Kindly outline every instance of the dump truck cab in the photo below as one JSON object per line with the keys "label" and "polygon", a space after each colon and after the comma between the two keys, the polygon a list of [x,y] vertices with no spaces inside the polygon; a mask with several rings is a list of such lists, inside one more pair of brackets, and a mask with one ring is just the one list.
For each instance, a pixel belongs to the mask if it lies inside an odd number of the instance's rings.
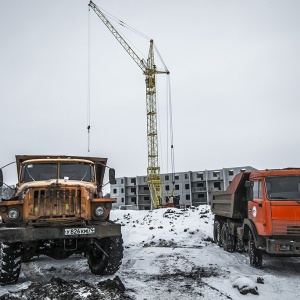
{"label": "dump truck cab", "polygon": [[236,250],[241,251],[248,249],[250,260],[250,264],[255,267],[260,267],[262,264],[262,254],[265,253],[276,256],[300,256],[300,169],[290,168],[285,169],[238,173],[225,192],[214,193],[211,205],[212,211],[215,215],[214,230],[214,235],[215,241],[227,251],[231,252]]}
{"label": "dump truck cab", "polygon": [[286,169],[282,170],[268,170],[259,172],[255,172],[250,175],[250,179],[252,191],[252,195],[248,202],[248,217],[255,225],[258,236],[264,236],[267,238],[260,241],[258,238],[257,243],[258,247],[261,247],[271,254],[277,255],[300,255],[300,246],[298,243],[300,236],[300,169]]}
{"label": "dump truck cab", "polygon": [[[30,260],[32,256],[43,254],[56,259],[66,258],[73,254],[86,254],[90,268],[93,273],[101,275],[114,273],[120,266],[123,253],[123,243],[121,235],[121,226],[109,220],[110,212],[115,199],[109,198],[103,198],[102,191],[103,180],[107,162],[107,158],[58,156],[16,156],[16,160],[18,175],[18,181],[14,195],[9,199],[3,199],[0,203],[0,214],[2,221],[0,228],[0,239],[3,255],[12,257],[12,253],[17,256],[21,256],[24,262]],[[9,262],[0,259],[2,266],[0,270],[0,284],[6,284],[16,282],[20,269],[16,258]],[[114,184],[114,169],[109,169],[110,182]]]}

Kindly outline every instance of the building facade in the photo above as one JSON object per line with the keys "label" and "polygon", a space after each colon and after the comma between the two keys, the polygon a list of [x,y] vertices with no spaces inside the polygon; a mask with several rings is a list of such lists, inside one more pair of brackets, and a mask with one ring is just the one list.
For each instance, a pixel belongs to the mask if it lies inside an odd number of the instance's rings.
{"label": "building facade", "polygon": [[[226,168],[214,170],[180,172],[175,174],[161,174],[161,179],[165,190],[168,195],[172,194],[173,188],[175,191],[175,195],[179,195],[179,205],[182,207],[198,206],[202,204],[209,204],[213,192],[226,190],[228,186],[236,174],[247,171],[248,172],[255,171],[256,169],[247,165],[246,167],[242,167]],[[152,206],[150,194],[147,182],[147,176],[139,176],[135,177],[127,177],[117,178],[116,183],[110,186],[110,196],[118,201],[114,205],[114,207],[126,206],[143,210],[148,210],[152,209]]]}

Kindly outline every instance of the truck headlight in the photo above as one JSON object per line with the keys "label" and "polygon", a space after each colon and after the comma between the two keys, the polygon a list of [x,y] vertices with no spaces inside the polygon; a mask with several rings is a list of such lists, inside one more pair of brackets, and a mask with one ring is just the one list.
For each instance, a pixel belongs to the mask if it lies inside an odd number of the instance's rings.
{"label": "truck headlight", "polygon": [[18,219],[20,215],[20,214],[19,210],[18,210],[14,208],[10,209],[9,209],[7,214],[9,219],[14,220]]}
{"label": "truck headlight", "polygon": [[293,251],[293,246],[289,244],[276,244],[275,246],[275,250],[278,252],[282,251],[285,252],[289,251]]}
{"label": "truck headlight", "polygon": [[291,251],[292,249],[291,245],[280,244],[279,247],[279,251]]}
{"label": "truck headlight", "polygon": [[104,213],[104,208],[101,206],[97,206],[99,207],[95,207],[94,212],[94,214],[98,217],[102,216]]}

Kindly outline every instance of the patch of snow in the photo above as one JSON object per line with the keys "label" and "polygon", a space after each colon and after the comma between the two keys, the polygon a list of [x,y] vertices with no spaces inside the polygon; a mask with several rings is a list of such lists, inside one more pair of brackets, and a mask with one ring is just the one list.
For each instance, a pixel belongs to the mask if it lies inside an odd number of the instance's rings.
{"label": "patch of snow", "polygon": [[237,279],[233,282],[233,287],[238,289],[242,294],[245,293],[245,294],[249,292],[250,291],[256,291],[257,293],[258,288],[256,284],[250,279],[246,277],[241,277]]}
{"label": "patch of snow", "polygon": [[[146,300],[169,299],[182,299],[188,300],[201,299],[232,299],[263,300],[269,298],[273,300],[292,299],[300,298],[300,292],[298,285],[300,270],[300,258],[273,258],[263,255],[263,269],[257,269],[250,267],[247,253],[228,253],[212,242],[213,230],[213,216],[208,205],[204,205],[199,207],[187,209],[165,208],[152,211],[122,210],[115,210],[111,212],[111,219],[122,225],[122,234],[124,242],[124,257],[120,269],[116,274],[124,285],[126,299]],[[98,276],[91,273],[85,257],[81,255],[74,255],[65,260],[55,260],[45,256],[41,256],[28,263],[23,263],[18,284],[0,287],[0,297],[9,293],[13,298],[18,292],[30,289],[31,284],[53,283],[48,288],[56,287],[59,281],[52,278],[62,278],[62,287],[75,284],[74,280],[78,281],[77,286],[78,299],[87,299],[96,293],[108,295],[101,284],[115,276]],[[238,291],[244,288],[257,288],[259,295],[255,295],[250,293],[244,296]],[[257,280],[258,276],[265,284],[260,284]],[[108,296],[104,299],[113,299]]]}

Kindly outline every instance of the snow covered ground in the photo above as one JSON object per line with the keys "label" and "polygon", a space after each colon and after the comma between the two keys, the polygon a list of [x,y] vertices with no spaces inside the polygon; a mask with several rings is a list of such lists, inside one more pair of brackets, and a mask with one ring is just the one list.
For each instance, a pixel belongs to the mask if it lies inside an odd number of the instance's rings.
{"label": "snow covered ground", "polygon": [[[255,269],[249,266],[248,254],[230,253],[226,252],[212,242],[213,217],[208,206],[201,206],[185,210],[169,208],[152,211],[116,210],[112,212],[111,219],[121,224],[125,250],[122,266],[115,276],[101,277],[91,274],[83,256],[73,256],[66,260],[58,261],[46,257],[34,258],[31,262],[22,264],[22,270],[18,284],[9,286],[0,287],[0,299],[138,299],[156,300],[161,299],[248,299],[271,299],[275,300],[296,299],[300,297],[300,291],[298,287],[300,271],[300,258],[271,258],[264,255],[264,265],[262,269]],[[240,294],[245,290],[251,290],[246,295]]]}

